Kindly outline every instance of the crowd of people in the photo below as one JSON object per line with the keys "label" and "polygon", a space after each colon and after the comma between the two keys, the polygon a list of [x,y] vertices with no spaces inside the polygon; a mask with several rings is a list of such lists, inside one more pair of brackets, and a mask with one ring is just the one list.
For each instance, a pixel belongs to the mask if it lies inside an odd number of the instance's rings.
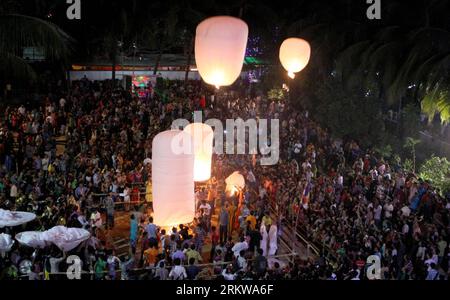
{"label": "crowd of people", "polygon": [[[74,83],[68,93],[57,93],[46,96],[42,103],[34,108],[25,105],[4,107],[0,125],[0,208],[35,212],[38,218],[22,227],[1,229],[12,235],[24,230],[45,230],[57,225],[85,228],[91,232],[91,238],[69,253],[63,253],[57,248],[33,249],[17,244],[0,258],[0,279],[63,279],[68,266],[66,258],[72,254],[80,256],[84,278],[101,280],[132,279],[300,279],[355,280],[367,279],[367,257],[375,255],[380,259],[381,279],[449,279],[449,197],[445,198],[429,184],[378,157],[374,151],[360,148],[357,141],[333,139],[330,133],[312,120],[307,111],[296,110],[289,101],[272,101],[242,82],[233,89],[215,94],[199,81],[167,81],[157,87],[152,87],[144,100],[120,89],[112,89],[111,82],[92,82],[85,79]],[[258,164],[260,155],[214,155],[213,176],[209,183],[196,186],[197,214],[193,223],[164,229],[153,223],[151,189],[151,143],[154,135],[169,128],[176,118],[191,119],[193,111],[202,110],[205,118],[232,119],[280,119],[280,162],[272,167]],[[297,230],[317,252],[278,260],[275,255],[280,254],[278,242],[284,232],[289,234]],[[119,214],[129,219],[129,252],[119,256],[110,236],[118,232],[116,219]],[[246,188],[231,195],[225,191],[224,179],[237,169],[246,177]]]}

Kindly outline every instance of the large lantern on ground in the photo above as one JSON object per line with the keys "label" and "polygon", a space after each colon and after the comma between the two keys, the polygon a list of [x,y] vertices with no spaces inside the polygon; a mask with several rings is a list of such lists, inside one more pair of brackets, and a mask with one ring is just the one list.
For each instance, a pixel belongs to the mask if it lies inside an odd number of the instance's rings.
{"label": "large lantern on ground", "polygon": [[195,158],[194,167],[194,181],[198,182],[202,182],[210,179],[211,175],[211,166],[213,147],[213,143],[214,133],[212,127],[206,124],[202,123],[193,123],[185,127],[184,131],[192,136],[193,140],[193,146]]}
{"label": "large lantern on ground", "polygon": [[308,42],[302,39],[298,38],[288,38],[281,44],[279,55],[280,61],[282,65],[288,72],[288,76],[295,79],[295,73],[299,72],[305,68],[309,61],[311,53],[311,49]]}
{"label": "large lantern on ground", "polygon": [[191,140],[191,136],[183,131],[177,130],[168,130],[160,133],[154,137],[152,145],[152,178],[154,221],[156,225],[167,228],[192,222],[195,216],[194,174],[194,154],[190,151],[178,151],[186,145],[179,145]]}
{"label": "large lantern on ground", "polygon": [[239,76],[241,72],[245,55],[248,36],[248,27],[246,23],[240,19],[228,16],[217,16],[206,19],[197,26],[195,41],[195,56],[197,68],[203,80],[207,83],[218,87],[231,85]]}

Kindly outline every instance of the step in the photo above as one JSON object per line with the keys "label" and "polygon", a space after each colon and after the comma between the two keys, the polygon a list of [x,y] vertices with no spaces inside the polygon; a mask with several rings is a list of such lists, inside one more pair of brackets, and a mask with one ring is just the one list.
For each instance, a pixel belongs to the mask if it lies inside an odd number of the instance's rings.
{"label": "step", "polygon": [[114,244],[123,243],[121,242],[126,242],[127,240],[123,238],[121,238],[117,240],[114,240]]}

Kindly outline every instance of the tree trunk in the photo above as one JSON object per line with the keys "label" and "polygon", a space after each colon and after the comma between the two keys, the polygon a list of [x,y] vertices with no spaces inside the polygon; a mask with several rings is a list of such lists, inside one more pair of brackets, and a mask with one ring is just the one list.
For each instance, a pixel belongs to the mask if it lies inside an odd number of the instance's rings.
{"label": "tree trunk", "polygon": [[402,122],[403,121],[402,114],[403,97],[404,96],[400,97],[398,109],[397,120],[397,132],[398,136],[402,138],[403,137]]}
{"label": "tree trunk", "polygon": [[116,86],[116,74],[117,56],[117,43],[118,42],[114,41],[112,46],[113,48],[111,53],[112,71],[112,82],[113,80],[112,87],[115,88]]}
{"label": "tree trunk", "polygon": [[153,75],[156,75],[159,67],[162,56],[163,51],[162,46],[161,44],[159,51],[155,64],[153,72]]}
{"label": "tree trunk", "polygon": [[246,0],[243,0],[240,7],[238,15],[238,16],[241,20],[242,18],[243,17],[246,3]]}
{"label": "tree trunk", "polygon": [[69,94],[70,94],[71,86],[71,79],[70,72],[69,68],[66,72],[66,88]]}
{"label": "tree trunk", "polygon": [[185,87],[188,81],[190,69],[190,64],[191,64],[194,40],[194,38],[192,37],[189,42],[189,46],[187,59],[185,71]]}
{"label": "tree trunk", "polygon": [[430,25],[430,3],[429,5],[428,1],[424,1],[425,11],[425,26],[427,29]]}
{"label": "tree trunk", "polygon": [[115,56],[112,60],[112,74],[113,88],[117,87],[116,86],[116,59]]}

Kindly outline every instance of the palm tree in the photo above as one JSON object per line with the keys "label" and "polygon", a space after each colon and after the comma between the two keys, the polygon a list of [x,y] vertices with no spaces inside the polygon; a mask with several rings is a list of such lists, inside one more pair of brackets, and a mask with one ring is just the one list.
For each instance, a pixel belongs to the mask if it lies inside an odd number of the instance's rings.
{"label": "palm tree", "polygon": [[211,4],[205,5],[207,1],[199,1],[195,7],[193,7],[191,1],[186,0],[182,0],[177,2],[180,11],[184,13],[180,15],[178,20],[177,29],[181,34],[181,39],[183,43],[184,47],[184,51],[187,56],[185,70],[185,83],[187,83],[189,75],[190,69],[191,64],[194,53],[195,32],[197,26],[201,21],[207,17],[207,11]]}
{"label": "palm tree", "polygon": [[104,22],[109,25],[105,26],[101,24],[101,28],[103,28],[102,37],[103,35],[102,43],[106,50],[108,57],[111,62],[112,66],[112,78],[114,88],[116,83],[116,70],[118,59],[119,54],[122,49],[124,45],[124,41],[129,39],[130,33],[130,29],[129,22],[131,17],[130,14],[124,6],[117,4],[117,2],[113,2],[105,5],[112,5],[113,7],[112,11],[114,12],[112,18],[109,16],[104,16],[108,19]]}
{"label": "palm tree", "polygon": [[337,67],[348,87],[360,87],[368,89],[370,85],[375,83],[378,90],[380,99],[385,100],[388,105],[398,104],[399,112],[402,108],[404,98],[408,93],[416,103],[422,102],[423,112],[432,120],[436,114],[439,114],[443,123],[450,122],[450,113],[449,82],[445,82],[442,78],[448,78],[450,67],[450,23],[438,24],[439,27],[431,26],[431,19],[436,19],[432,16],[441,12],[448,4],[441,0],[425,2],[425,19],[411,28],[395,25],[385,26],[376,30],[375,34],[369,35],[367,39],[350,44],[338,57]]}
{"label": "palm tree", "polygon": [[[400,111],[409,99],[417,104],[422,103],[423,112],[432,120],[438,113],[443,123],[450,122],[450,82],[441,78],[447,78],[450,73],[450,26],[449,19],[444,17],[444,12],[450,10],[450,4],[444,0],[423,0],[416,9],[406,12],[394,0],[383,6],[383,21],[374,25],[356,17],[350,18],[351,13],[354,8],[351,1],[342,0],[326,6],[319,2],[303,3],[298,11],[305,11],[309,14],[289,13],[281,14],[280,22],[281,30],[290,36],[297,36],[305,38],[311,43],[313,55],[309,64],[303,73],[301,80],[297,80],[293,83],[305,85],[310,84],[314,85],[327,79],[332,74],[343,82],[348,91],[355,89],[364,90],[372,94],[376,93],[377,97],[388,107],[395,105]],[[336,6],[346,6],[349,13],[343,12]]]}
{"label": "palm tree", "polygon": [[384,145],[382,146],[374,149],[380,155],[382,159],[388,159],[392,156],[393,150],[391,145]]}
{"label": "palm tree", "polygon": [[72,40],[70,36],[53,23],[35,17],[14,13],[10,13],[0,10],[0,74],[8,75],[8,78],[18,78],[32,80],[37,79],[37,74],[27,61],[22,56],[23,47],[34,47],[42,49],[47,59],[54,61],[58,61],[61,66],[66,66],[69,53],[69,46]]}
{"label": "palm tree", "polygon": [[413,173],[415,173],[416,169],[416,145],[420,143],[422,141],[411,137],[407,137],[404,146],[404,148],[407,148],[411,152],[413,164]]}

